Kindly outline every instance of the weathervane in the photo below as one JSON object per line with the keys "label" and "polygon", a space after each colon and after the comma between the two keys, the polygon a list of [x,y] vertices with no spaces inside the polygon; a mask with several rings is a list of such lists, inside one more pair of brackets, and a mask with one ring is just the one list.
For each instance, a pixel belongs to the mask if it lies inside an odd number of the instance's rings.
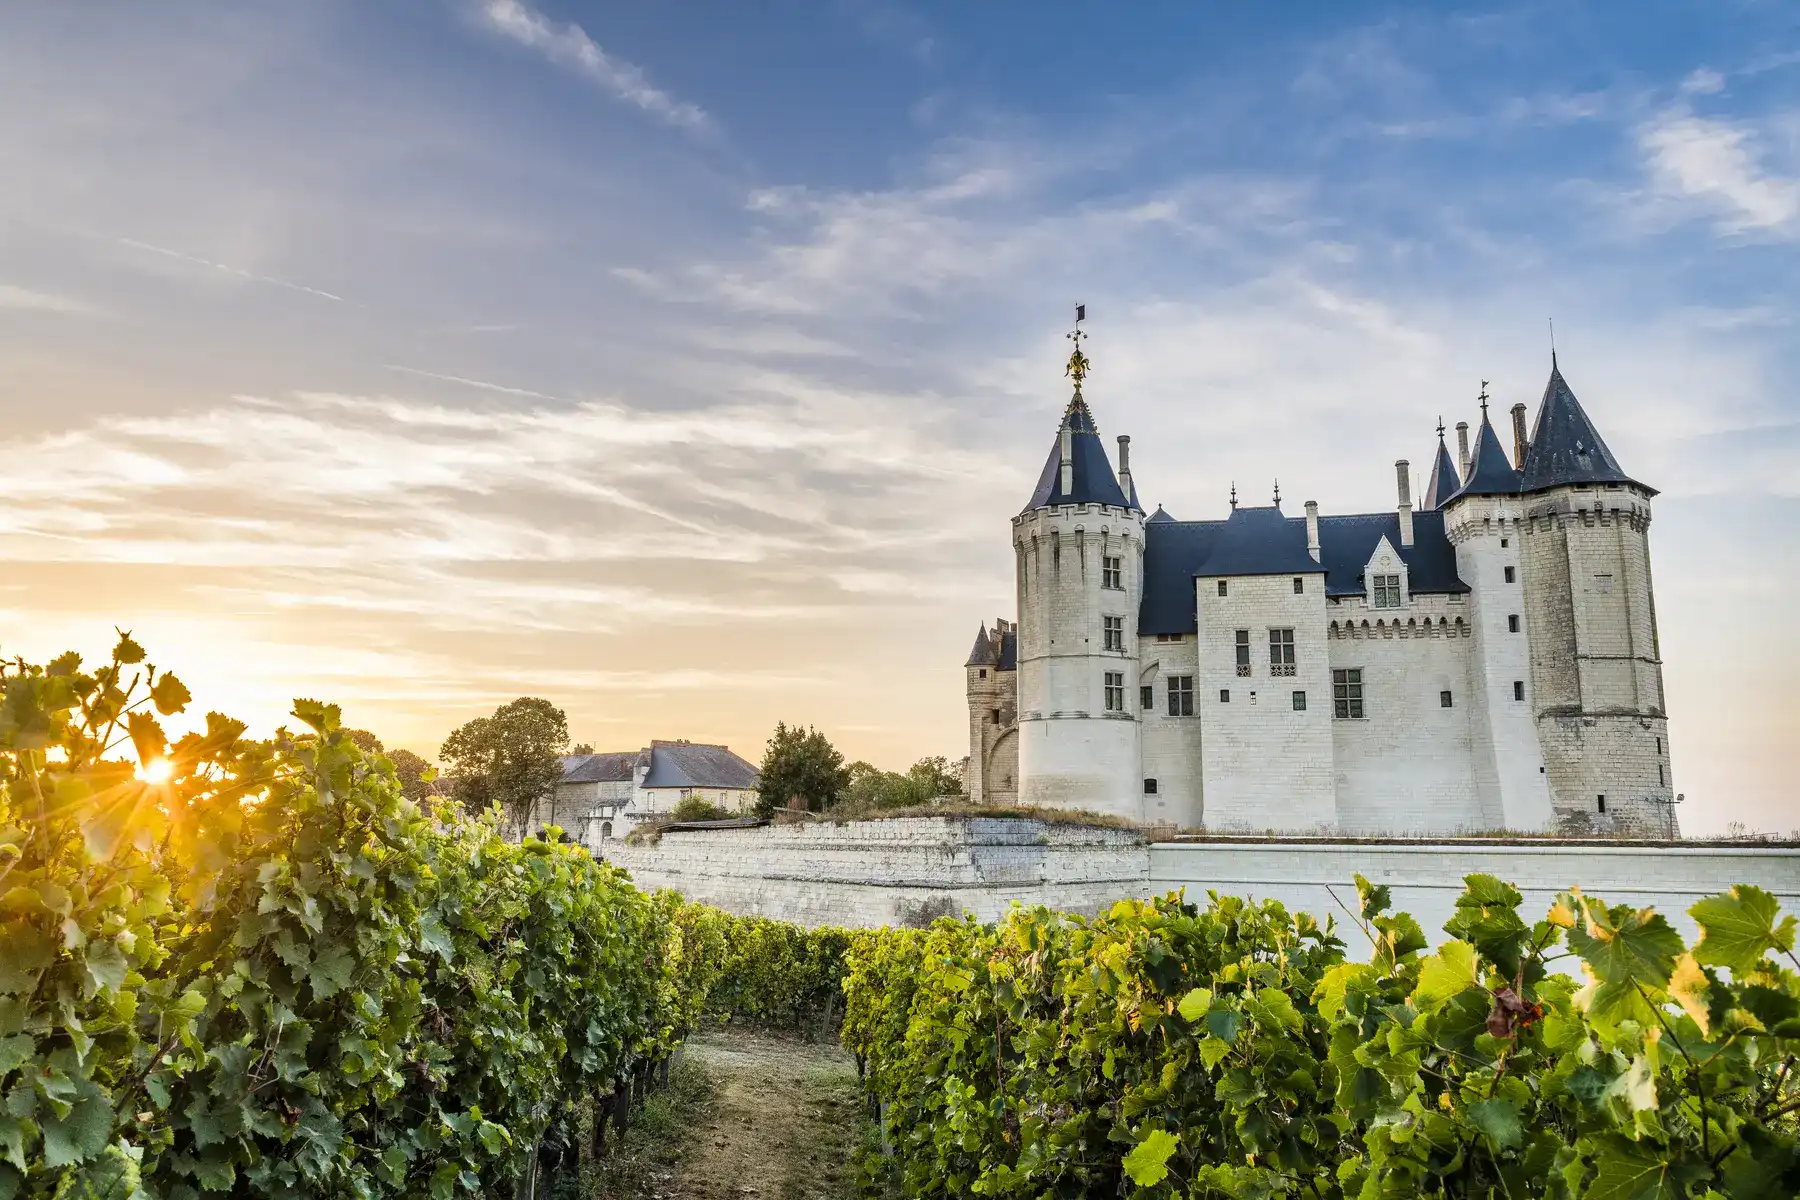
{"label": "weathervane", "polygon": [[1237,495],[1234,480],[1230,489],[1230,507],[1235,511],[1237,504]]}
{"label": "weathervane", "polygon": [[1446,428],[1440,415],[1437,427],[1437,432],[1441,442],[1444,440]]}
{"label": "weathervane", "polygon": [[1484,423],[1488,421],[1488,406],[1489,398],[1487,390],[1489,383],[1487,380],[1482,380],[1479,398],[1480,405],[1482,410]]}
{"label": "weathervane", "polygon": [[1279,507],[1281,501],[1279,483],[1277,478],[1274,483],[1273,495],[1273,499],[1275,506]]}
{"label": "weathervane", "polygon": [[1088,336],[1080,327],[1085,318],[1085,304],[1077,305],[1075,328],[1065,336],[1073,342],[1073,348],[1067,364],[1066,375],[1073,379],[1075,393],[1079,395],[1086,375],[1090,368],[1090,362],[1081,349],[1081,341]]}

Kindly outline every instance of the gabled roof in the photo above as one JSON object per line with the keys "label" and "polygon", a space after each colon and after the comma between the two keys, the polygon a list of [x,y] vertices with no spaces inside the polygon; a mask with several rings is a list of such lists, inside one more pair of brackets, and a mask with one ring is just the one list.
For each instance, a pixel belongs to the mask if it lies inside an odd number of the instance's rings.
{"label": "gabled roof", "polygon": [[1461,481],[1455,464],[1447,449],[1440,425],[1439,442],[1436,456],[1426,489],[1421,501],[1421,507],[1425,510],[1437,509],[1461,487]]}
{"label": "gabled roof", "polygon": [[703,787],[733,789],[750,789],[758,786],[757,768],[724,746],[684,742],[653,741],[650,750],[650,768],[640,786],[647,788]]}
{"label": "gabled roof", "polygon": [[[1024,511],[1064,504],[1097,503],[1124,508],[1138,508],[1135,495],[1127,498],[1118,481],[1085,401],[1077,391],[1066,408],[1036,488]],[[1072,480],[1070,489],[1065,492],[1061,486],[1061,437],[1063,428],[1071,431]]]}
{"label": "gabled roof", "polygon": [[1630,483],[1643,488],[1623,471],[1560,373],[1553,354],[1553,362],[1523,466],[1521,489],[1530,493],[1559,486]]}
{"label": "gabled roof", "polygon": [[1469,476],[1450,499],[1467,496],[1506,495],[1518,494],[1520,488],[1520,475],[1507,457],[1505,450],[1485,411],[1472,456]]}
{"label": "gabled roof", "polygon": [[1287,519],[1277,507],[1246,507],[1233,509],[1210,555],[1193,574],[1207,577],[1321,572],[1324,568],[1309,554],[1304,522]]}
{"label": "gabled roof", "polygon": [[632,780],[634,767],[640,755],[640,751],[562,756],[562,783],[622,782]]}
{"label": "gabled roof", "polygon": [[965,665],[971,667],[993,666],[997,664],[999,658],[997,650],[984,622],[979,628],[971,653]]}
{"label": "gabled roof", "polygon": [[[1305,550],[1305,519],[1282,517],[1277,509],[1237,509],[1237,513],[1261,513],[1242,523],[1231,539],[1230,560],[1251,569],[1238,572],[1214,571],[1213,560],[1220,557],[1231,521],[1154,521],[1146,522],[1143,595],[1140,606],[1140,635],[1195,633],[1195,577],[1218,574],[1300,574],[1324,572],[1327,596],[1362,595],[1365,590],[1363,571],[1384,535],[1408,567],[1410,590],[1416,593],[1465,593],[1470,590],[1458,576],[1454,550],[1445,534],[1443,513],[1432,511],[1414,513],[1414,546],[1402,546],[1397,512],[1320,517],[1321,561],[1315,564]],[[1304,562],[1295,559],[1291,551],[1297,543]]]}

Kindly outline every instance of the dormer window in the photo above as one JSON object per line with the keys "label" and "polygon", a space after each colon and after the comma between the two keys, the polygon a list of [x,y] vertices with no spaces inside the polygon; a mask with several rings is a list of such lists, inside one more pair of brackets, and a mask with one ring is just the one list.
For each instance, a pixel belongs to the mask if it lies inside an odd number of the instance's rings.
{"label": "dormer window", "polygon": [[1402,604],[1401,576],[1397,574],[1376,574],[1371,576],[1372,598],[1372,606],[1376,608],[1399,608]]}

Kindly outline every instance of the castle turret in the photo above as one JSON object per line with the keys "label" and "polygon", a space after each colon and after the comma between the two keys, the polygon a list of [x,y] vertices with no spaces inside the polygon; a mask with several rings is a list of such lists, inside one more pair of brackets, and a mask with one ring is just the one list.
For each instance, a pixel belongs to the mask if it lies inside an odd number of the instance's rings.
{"label": "castle turret", "polygon": [[1490,828],[1540,832],[1556,825],[1533,713],[1530,645],[1521,579],[1521,517],[1520,478],[1488,416],[1485,382],[1481,396],[1482,418],[1460,487],[1441,503],[1445,531],[1455,551],[1458,575],[1469,587],[1471,731],[1471,761],[1482,819]]}
{"label": "castle turret", "polygon": [[1655,490],[1627,476],[1562,377],[1553,354],[1552,369],[1530,439],[1521,477],[1526,615],[1532,629],[1531,675],[1536,721],[1556,813],[1564,828],[1664,837],[1677,835],[1659,644],[1653,599],[1647,534]]}
{"label": "castle turret", "polygon": [[1018,743],[1020,802],[1101,812],[1137,819],[1142,815],[1138,715],[1139,673],[1138,618],[1142,576],[1144,515],[1132,489],[1115,475],[1081,389],[1090,364],[1082,350],[1079,312],[1067,371],[1075,385],[1035,492],[1013,524],[1018,590]]}
{"label": "castle turret", "polygon": [[1440,418],[1437,430],[1439,442],[1434,462],[1421,505],[1423,510],[1430,511],[1440,508],[1461,486],[1461,478],[1445,444],[1445,428]]}

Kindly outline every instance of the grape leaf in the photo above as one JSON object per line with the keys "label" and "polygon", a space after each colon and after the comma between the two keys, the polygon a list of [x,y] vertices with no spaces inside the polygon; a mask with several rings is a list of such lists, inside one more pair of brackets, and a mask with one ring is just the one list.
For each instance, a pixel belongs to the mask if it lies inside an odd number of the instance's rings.
{"label": "grape leaf", "polygon": [[1523,1139],[1523,1128],[1518,1105],[1510,1098],[1498,1097],[1476,1102],[1468,1106],[1467,1113],[1470,1123],[1498,1149],[1519,1146]]}
{"label": "grape leaf", "polygon": [[1688,910],[1702,930],[1693,950],[1695,959],[1701,964],[1728,968],[1736,977],[1755,970],[1769,950],[1792,951],[1797,918],[1790,914],[1777,921],[1780,910],[1778,901],[1766,891],[1752,885],[1738,884],[1725,893],[1701,899]]}
{"label": "grape leaf", "polygon": [[1178,1137],[1162,1129],[1154,1129],[1145,1135],[1131,1152],[1124,1157],[1121,1166],[1133,1182],[1143,1187],[1153,1186],[1165,1179],[1168,1173],[1166,1162],[1180,1145]]}

